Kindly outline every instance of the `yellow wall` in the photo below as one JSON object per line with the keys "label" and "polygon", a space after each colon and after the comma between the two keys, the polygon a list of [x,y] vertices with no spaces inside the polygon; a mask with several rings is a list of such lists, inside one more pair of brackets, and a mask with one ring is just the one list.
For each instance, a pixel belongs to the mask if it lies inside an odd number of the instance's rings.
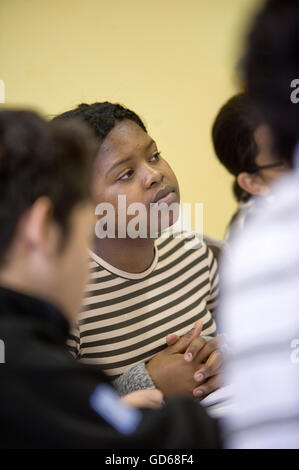
{"label": "yellow wall", "polygon": [[182,196],[185,202],[204,202],[205,232],[213,236],[222,237],[226,223],[235,207],[230,188],[231,179],[217,162],[213,154],[210,137],[211,123],[220,105],[237,90],[233,73],[233,69],[241,49],[243,31],[258,0],[50,0],[0,0],[0,79],[5,80],[7,105],[27,105],[50,115],[58,113],[80,103],[107,100],[124,104],[139,113],[148,125],[149,131],[156,140],[165,158],[169,160],[180,180]]}

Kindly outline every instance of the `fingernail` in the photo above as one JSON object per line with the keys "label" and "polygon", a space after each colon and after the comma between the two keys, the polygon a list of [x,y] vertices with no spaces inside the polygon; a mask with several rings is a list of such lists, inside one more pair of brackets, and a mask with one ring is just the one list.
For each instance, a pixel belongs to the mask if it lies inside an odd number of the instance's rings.
{"label": "fingernail", "polygon": [[201,381],[204,377],[202,373],[199,373],[195,375],[196,382],[197,381]]}
{"label": "fingernail", "polygon": [[203,395],[203,391],[202,390],[198,390],[194,393],[195,397],[199,397]]}
{"label": "fingernail", "polygon": [[193,357],[191,352],[189,352],[185,354],[185,360],[189,362],[190,361],[192,361],[192,357]]}

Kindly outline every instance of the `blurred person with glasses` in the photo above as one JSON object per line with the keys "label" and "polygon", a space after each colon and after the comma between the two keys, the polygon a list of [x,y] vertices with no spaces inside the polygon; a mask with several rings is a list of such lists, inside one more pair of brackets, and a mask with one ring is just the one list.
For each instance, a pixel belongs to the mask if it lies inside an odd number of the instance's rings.
{"label": "blurred person with glasses", "polygon": [[217,158],[221,163],[235,178],[233,185],[233,192],[238,204],[237,210],[229,222],[225,239],[230,239],[231,228],[242,230],[248,218],[254,211],[256,201],[261,197],[270,197],[272,184],[289,170],[289,163],[281,157],[274,157],[269,151],[269,141],[270,137],[268,128],[263,121],[255,108],[246,93],[240,93],[230,98],[220,109],[214,121],[212,128],[212,141]]}

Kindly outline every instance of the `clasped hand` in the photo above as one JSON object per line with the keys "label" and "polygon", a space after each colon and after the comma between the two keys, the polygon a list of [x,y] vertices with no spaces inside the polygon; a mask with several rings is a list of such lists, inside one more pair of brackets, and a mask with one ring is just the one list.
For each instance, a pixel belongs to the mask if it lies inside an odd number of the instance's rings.
{"label": "clasped hand", "polygon": [[219,349],[220,338],[218,336],[208,341],[200,336],[202,329],[202,322],[198,321],[192,330],[180,338],[176,335],[172,334],[166,337],[167,347],[148,362],[146,366],[149,373],[157,389],[161,390],[165,398],[176,396],[192,396],[201,400],[220,386],[221,381],[220,370],[223,360],[222,355]]}

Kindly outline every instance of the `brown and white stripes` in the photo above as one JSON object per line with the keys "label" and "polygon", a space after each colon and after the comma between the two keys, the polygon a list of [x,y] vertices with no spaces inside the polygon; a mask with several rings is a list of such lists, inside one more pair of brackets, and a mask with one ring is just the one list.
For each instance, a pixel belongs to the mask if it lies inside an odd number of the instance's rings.
{"label": "brown and white stripes", "polygon": [[78,360],[91,364],[99,365],[106,373],[115,378],[137,363],[147,361],[165,347],[165,336],[170,333],[181,335],[187,332],[199,318],[203,321],[203,335],[215,335],[216,326],[211,313],[217,302],[219,281],[217,263],[212,253],[204,243],[199,244],[195,237],[187,239],[183,234],[177,239],[173,234],[165,238],[159,237],[155,243],[155,256],[152,265],[142,274],[132,274],[121,271],[109,265],[94,253],[90,251],[90,279],[84,301],[83,309],[79,316],[79,321],[68,341],[68,346]]}

